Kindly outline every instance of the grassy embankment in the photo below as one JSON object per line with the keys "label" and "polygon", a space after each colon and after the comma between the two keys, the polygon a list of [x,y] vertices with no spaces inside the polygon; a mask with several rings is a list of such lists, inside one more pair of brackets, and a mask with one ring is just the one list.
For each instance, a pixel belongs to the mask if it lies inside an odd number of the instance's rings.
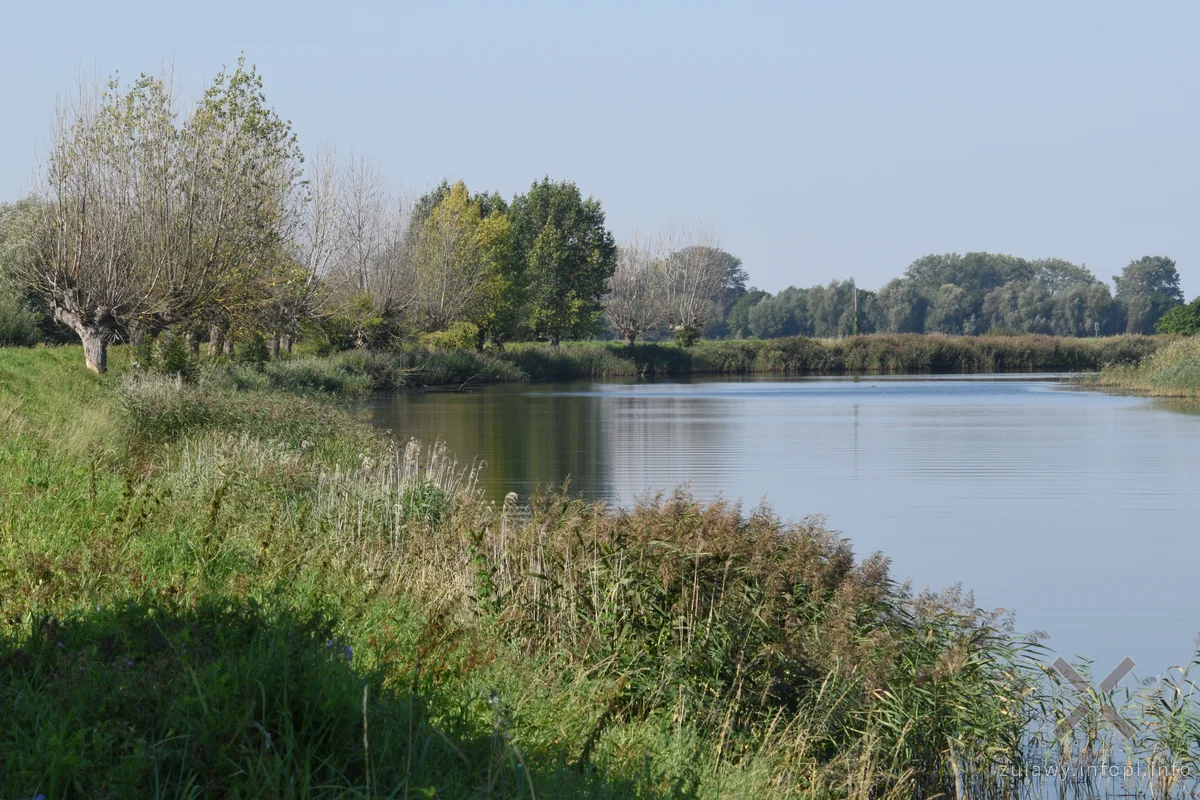
{"label": "grassy embankment", "polygon": [[770,513],[672,496],[623,512],[547,495],[525,508],[483,502],[465,475],[438,453],[395,444],[307,385],[300,362],[250,369],[203,367],[191,385],[131,372],[119,347],[106,377],[86,373],[79,348],[0,349],[0,797],[248,796],[275,797],[912,797],[953,790],[954,768],[970,776],[1019,755],[1032,676],[1018,666],[1024,650],[996,620],[949,598],[913,600],[890,580],[882,557],[855,561],[847,544],[815,523],[785,524]]}
{"label": "grassy embankment", "polygon": [[1137,364],[1112,365],[1104,369],[1097,380],[1099,385],[1127,391],[1156,396],[1200,399],[1200,337],[1188,337],[1171,341]]}
{"label": "grassy embankment", "polygon": [[505,353],[437,350],[409,347],[378,353],[346,353],[323,357],[302,357],[270,365],[260,377],[241,378],[234,367],[229,375],[244,388],[315,389],[349,394],[425,386],[458,386],[477,383],[554,379],[562,380],[632,376],[669,376],[766,373],[793,374],[834,374],[852,372],[901,373],[970,373],[1016,371],[1096,370],[1107,364],[1136,362],[1159,346],[1163,337],[1122,336],[1099,339],[1073,339],[1044,336],[998,337],[956,337],[909,334],[879,334],[828,340],[797,337],[772,340],[704,341],[687,350],[670,343],[642,343],[630,349],[617,342],[566,342],[558,354],[537,343],[510,345]]}

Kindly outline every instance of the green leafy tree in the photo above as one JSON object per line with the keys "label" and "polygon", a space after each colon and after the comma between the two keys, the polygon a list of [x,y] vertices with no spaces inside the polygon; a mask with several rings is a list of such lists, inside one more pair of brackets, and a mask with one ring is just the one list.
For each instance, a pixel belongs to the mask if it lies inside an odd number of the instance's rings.
{"label": "green leafy tree", "polygon": [[1105,284],[1097,281],[1092,283],[1072,283],[1055,294],[1052,303],[1052,322],[1053,334],[1061,336],[1091,336],[1100,333],[1104,334],[1115,333],[1115,322],[1114,303],[1109,287]]}
{"label": "green leafy tree", "polygon": [[747,283],[749,276],[744,267],[741,259],[723,250],[718,249],[717,258],[721,265],[725,276],[723,287],[718,301],[717,318],[705,328],[705,335],[711,338],[720,338],[733,335],[728,325],[728,317],[733,307],[747,292]]}
{"label": "green leafy tree", "polygon": [[931,296],[926,316],[926,332],[937,332],[953,334],[972,333],[971,325],[975,318],[972,312],[972,299],[967,290],[957,285],[948,283],[942,286]]}
{"label": "green leafy tree", "polygon": [[1030,262],[1033,269],[1033,279],[1043,285],[1050,294],[1054,294],[1076,284],[1091,285],[1099,282],[1093,273],[1084,266],[1075,264],[1059,258],[1049,258]]}
{"label": "green leafy tree", "polygon": [[1191,303],[1178,305],[1166,313],[1156,324],[1155,329],[1160,333],[1186,335],[1190,336],[1200,334],[1200,297],[1196,297]]}
{"label": "green leafy tree", "polygon": [[726,326],[730,335],[741,340],[751,335],[749,320],[749,313],[759,302],[772,296],[767,292],[752,287],[740,297],[732,306],[726,318]]}
{"label": "green leafy tree", "polygon": [[528,306],[528,321],[534,335],[547,339],[556,350],[563,337],[587,337],[594,332],[608,280],[614,272],[616,261],[616,241],[605,225],[605,216],[599,201],[589,197],[585,200],[574,182],[555,182],[546,177],[532,186],[527,193],[516,197],[513,202],[511,228],[515,255],[522,267]]}
{"label": "green leafy tree", "polygon": [[1174,260],[1161,256],[1147,256],[1129,263],[1120,276],[1114,276],[1116,287],[1116,299],[1125,313],[1127,333],[1152,333],[1158,320],[1172,308],[1182,303],[1184,298],[1180,286],[1180,279]]}
{"label": "green leafy tree", "polygon": [[773,297],[764,298],[748,311],[748,325],[755,338],[775,338],[794,335],[801,333],[801,321],[797,317],[797,311],[804,308],[803,297],[797,290],[789,289]]}
{"label": "green leafy tree", "polygon": [[163,78],[142,76],[127,90],[114,78],[105,87],[71,96],[60,113],[46,179],[38,198],[43,217],[35,241],[36,255],[18,275],[26,288],[39,294],[57,321],[73,329],[83,343],[86,365],[98,373],[107,370],[107,345],[121,333],[196,322],[218,308],[231,312],[247,299],[261,269],[281,243],[280,220],[297,176],[299,154],[289,125],[267,107],[259,74],[240,59],[234,72],[221,72],[181,127],[177,122],[173,90]]}
{"label": "green leafy tree", "polygon": [[480,218],[476,233],[481,255],[485,263],[485,279],[480,288],[480,302],[476,304],[470,317],[477,330],[476,350],[481,349],[488,339],[499,349],[503,349],[504,343],[516,336],[520,326],[524,300],[522,265],[516,255],[512,233],[512,221],[508,206],[498,194],[482,194],[474,196],[473,201],[479,209]]}
{"label": "green leafy tree", "polygon": [[897,333],[924,332],[927,301],[909,280],[898,278],[891,281],[878,291],[872,317],[876,328],[883,331]]}
{"label": "green leafy tree", "polygon": [[1052,299],[1045,285],[1036,281],[1012,281],[986,294],[981,310],[984,328],[998,328],[1029,333],[1051,333]]}
{"label": "green leafy tree", "polygon": [[49,317],[37,309],[36,299],[22,285],[18,275],[28,269],[28,262],[36,255],[32,246],[40,212],[31,198],[14,203],[0,203],[0,346],[31,345],[44,337]]}

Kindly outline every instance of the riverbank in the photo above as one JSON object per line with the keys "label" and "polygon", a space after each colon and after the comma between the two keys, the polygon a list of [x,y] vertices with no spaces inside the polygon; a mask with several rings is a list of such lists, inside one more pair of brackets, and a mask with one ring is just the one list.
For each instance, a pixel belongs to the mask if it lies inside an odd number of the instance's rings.
{"label": "riverbank", "polygon": [[457,389],[487,383],[598,378],[773,373],[781,374],[904,373],[963,373],[1098,370],[1106,365],[1135,363],[1160,347],[1165,337],[1124,336],[1095,339],[1077,339],[1042,336],[955,337],[913,334],[873,334],[839,339],[788,338],[768,340],[705,340],[686,350],[673,343],[642,343],[630,348],[615,342],[568,342],[557,353],[540,343],[511,344],[504,352],[430,349],[410,346],[379,352],[348,352],[325,356],[301,356],[249,367],[237,364],[219,365],[209,372],[211,378],[245,389],[271,389],[351,394],[435,387]]}
{"label": "riverbank", "polygon": [[627,511],[585,505],[556,494],[534,499],[527,508],[484,502],[466,472],[437,451],[393,443],[296,376],[245,387],[222,368],[203,367],[190,382],[132,372],[119,349],[108,377],[85,372],[78,348],[0,349],[0,705],[10,710],[0,736],[0,795],[151,794],[162,786],[299,796],[690,797],[903,797],[952,790],[954,771],[1018,758],[1030,679],[1020,645],[1001,623],[952,596],[912,598],[893,583],[880,556],[855,561],[848,544],[817,524],[787,524],[770,513],[672,495]]}
{"label": "riverbank", "polygon": [[1154,396],[1200,399],[1200,337],[1187,337],[1168,342],[1158,351],[1136,364],[1117,364],[1106,367],[1096,379],[1097,385],[1129,392]]}

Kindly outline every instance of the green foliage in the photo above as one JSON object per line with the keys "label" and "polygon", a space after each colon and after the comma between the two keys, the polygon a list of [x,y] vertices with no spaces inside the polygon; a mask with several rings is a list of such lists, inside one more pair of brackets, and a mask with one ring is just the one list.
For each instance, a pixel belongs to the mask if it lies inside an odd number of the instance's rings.
{"label": "green foliage", "polygon": [[184,336],[173,331],[158,338],[159,346],[156,365],[158,370],[166,374],[188,377],[194,372],[195,366],[191,363]]}
{"label": "green foliage", "polygon": [[419,339],[421,345],[433,349],[456,350],[466,350],[476,348],[479,343],[480,335],[480,328],[473,323],[464,321],[452,324],[447,330],[424,334]]}
{"label": "green foliage", "polygon": [[0,284],[0,346],[32,346],[40,340],[39,319],[38,315],[29,310],[19,298],[5,293]]}
{"label": "green foliage", "polygon": [[605,227],[605,216],[598,199],[584,199],[575,184],[568,182],[555,183],[546,178],[530,187],[529,192],[514,199],[511,211],[514,253],[524,272],[529,324],[534,334],[547,339],[556,347],[562,338],[584,338],[593,332],[601,309],[600,299],[615,268],[616,246],[613,236]]}
{"label": "green foliage", "polygon": [[1184,301],[1174,260],[1161,256],[1147,256],[1129,263],[1120,276],[1115,276],[1116,298],[1123,308],[1126,319],[1126,333],[1153,333],[1155,324],[1167,311]]}
{"label": "green foliage", "polygon": [[[832,281],[827,285],[802,289],[791,287],[772,297],[764,297],[747,312],[747,327],[756,338],[777,338],[782,336],[809,335],[821,337],[851,335],[855,334],[854,300],[855,286],[852,281]],[[875,329],[871,320],[874,315],[875,294],[868,291],[858,289],[859,332],[870,332]]]}
{"label": "green foliage", "polygon": [[1195,335],[1200,332],[1200,296],[1187,305],[1179,304],[1166,313],[1155,325],[1156,332],[1164,334]]}
{"label": "green foliage", "polygon": [[[1026,260],[1009,256],[985,253],[929,255],[912,263],[902,278],[891,281],[876,293],[860,292],[860,316],[863,332],[985,334],[995,330],[1083,337],[1100,333],[1113,335],[1124,328],[1121,310],[1106,286],[1085,268],[1060,259]],[[821,288],[791,289],[779,294],[786,299],[760,312],[760,332],[785,330],[820,336],[843,335],[852,332],[852,314],[844,309],[853,299],[852,293],[809,299],[809,295]],[[841,309],[832,317],[828,308]],[[815,310],[821,303],[826,308],[819,313]]]}
{"label": "green foliage", "polygon": [[675,332],[675,340],[678,345],[686,349],[694,346],[700,338],[700,332],[690,326],[685,325],[677,328]]}
{"label": "green foliage", "polygon": [[807,307],[803,300],[794,290],[787,290],[774,297],[766,297],[747,311],[747,328],[754,337],[762,339],[796,335],[800,331],[804,317],[797,318],[798,312],[803,315],[807,313]]}
{"label": "green foliage", "polygon": [[253,366],[260,367],[270,361],[270,353],[263,336],[256,331],[249,338],[239,355],[238,359],[241,363]]}
{"label": "green foliage", "polygon": [[35,312],[27,288],[22,286],[20,276],[25,272],[25,265],[33,256],[32,242],[37,215],[36,204],[31,198],[15,203],[0,202],[0,346],[31,346],[44,338],[44,329],[49,327],[45,314]]}
{"label": "green foliage", "polygon": [[[636,361],[636,356],[625,347],[605,344],[572,343],[558,351],[548,349],[543,345],[511,346],[504,356],[528,379],[540,380],[544,379],[565,380],[637,375],[642,373],[641,365]],[[635,352],[643,346],[638,345]]]}
{"label": "green foliage", "polygon": [[752,334],[749,321],[750,311],[761,301],[770,297],[769,293],[756,289],[751,289],[745,293],[732,305],[726,318],[726,324],[729,334],[735,338],[742,339],[748,338]]}
{"label": "green foliage", "polygon": [[132,348],[135,367],[144,372],[190,379],[194,376],[197,367],[190,359],[184,336],[180,335],[173,331],[165,331],[161,333],[148,333],[142,336],[136,345]]}
{"label": "green foliage", "polygon": [[539,343],[512,344],[503,352],[476,352],[470,348],[405,346],[386,351],[348,351],[329,356],[300,356],[253,366],[221,363],[203,366],[196,374],[195,382],[211,391],[265,391],[323,395],[359,396],[375,391],[438,386],[462,387],[483,383],[549,379],[560,380],[627,376],[765,373],[820,374],[854,372],[921,372],[972,373],[994,371],[1070,370],[1098,369],[1105,365],[1136,363],[1164,344],[1161,338],[1130,336],[1080,339],[1007,333],[982,337],[957,337],[909,334],[872,334],[834,339],[800,337],[760,340],[700,340],[688,349],[674,343],[639,343],[630,348],[619,342],[567,342],[557,351]]}
{"label": "green foliage", "polygon": [[[77,347],[0,350],[0,529],[17,534],[0,538],[0,703],[12,723],[0,729],[0,795],[17,796],[186,794],[215,790],[263,795],[390,797],[432,790],[443,797],[749,797],[900,798],[953,794],[955,772],[985,783],[1027,755],[1021,734],[1047,701],[1029,660],[1038,653],[1000,618],[971,607],[957,594],[909,596],[890,579],[883,556],[856,561],[846,540],[815,523],[786,524],[768,510],[697,501],[684,493],[649,499],[622,512],[548,493],[523,506],[485,502],[441,448],[398,447],[322,396],[319,375],[385,374],[401,355],[357,353],[270,363],[261,372],[236,363],[205,366],[191,385],[160,376],[133,375],[120,382],[81,374]],[[924,348],[926,364],[967,363],[962,337],[867,336],[836,340],[706,341],[687,351],[671,344],[520,347],[513,357],[577,355],[580,363],[618,351],[661,369],[865,363],[890,348]],[[1154,758],[1194,763],[1195,708],[1186,674],[1146,690],[1139,707]],[[1152,342],[1135,336],[1085,342],[1026,336],[968,340],[977,357],[1012,363]],[[1178,339],[1153,359],[1164,370],[1195,348],[1197,339]],[[123,372],[127,354],[117,347],[112,369]]]}

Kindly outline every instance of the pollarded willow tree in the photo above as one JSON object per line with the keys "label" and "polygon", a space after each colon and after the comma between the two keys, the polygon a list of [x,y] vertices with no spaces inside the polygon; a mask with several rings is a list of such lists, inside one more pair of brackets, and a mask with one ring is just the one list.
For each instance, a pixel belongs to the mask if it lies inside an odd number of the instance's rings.
{"label": "pollarded willow tree", "polygon": [[690,345],[709,322],[716,318],[727,281],[726,254],[719,247],[717,236],[712,229],[701,227],[668,230],[665,237],[667,255],[662,261],[663,294],[667,318],[681,344]]}
{"label": "pollarded willow tree", "polygon": [[259,74],[240,59],[234,72],[222,71],[182,125],[178,124],[174,91],[169,78],[142,75],[128,90],[114,79],[103,87],[83,87],[59,108],[48,170],[38,199],[44,212],[36,237],[35,254],[20,276],[22,283],[43,297],[56,320],[74,330],[82,342],[87,366],[98,373],[107,370],[107,345],[122,333],[198,320],[236,301],[240,288],[252,283],[272,262],[280,246],[279,221],[294,180],[299,156],[289,125],[267,107]]}
{"label": "pollarded willow tree", "polygon": [[479,203],[472,203],[465,185],[461,181],[452,186],[449,194],[435,206],[423,225],[419,241],[415,272],[417,292],[416,315],[418,327],[426,331],[444,331],[455,322],[468,320],[484,296],[484,288],[489,277],[489,262],[479,231],[482,219]]}
{"label": "pollarded willow tree", "polygon": [[632,347],[638,338],[663,321],[665,313],[660,240],[636,232],[618,245],[615,270],[608,284],[608,292],[604,298],[605,314],[610,326],[624,338],[626,345]]}
{"label": "pollarded willow tree", "polygon": [[352,155],[344,165],[332,159],[327,167],[331,174],[329,235],[329,277],[326,283],[331,303],[353,324],[355,346],[366,347],[387,340],[411,313],[417,298],[414,270],[417,241],[409,234],[412,224],[411,208],[386,182],[375,164],[364,157]]}

